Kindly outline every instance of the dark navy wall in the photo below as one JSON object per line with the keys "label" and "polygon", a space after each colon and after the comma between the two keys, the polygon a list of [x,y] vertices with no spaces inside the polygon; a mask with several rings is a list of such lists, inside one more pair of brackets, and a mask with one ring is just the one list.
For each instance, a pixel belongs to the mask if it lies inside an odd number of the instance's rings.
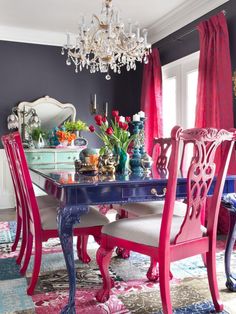
{"label": "dark navy wall", "polygon": [[[128,72],[123,69],[121,75],[116,75],[112,74],[112,79],[108,82],[103,74],[91,74],[85,70],[76,74],[73,66],[68,67],[65,63],[65,56],[61,56],[59,47],[19,43],[14,42],[0,41],[0,136],[8,132],[6,118],[10,114],[11,108],[23,101],[32,101],[36,99],[47,95],[56,99],[62,102],[70,102],[77,108],[77,117],[87,122],[88,124],[93,123],[93,117],[90,113],[90,101],[91,95],[97,94],[97,102],[101,109],[99,113],[102,113],[103,107],[107,100],[109,104],[109,112],[111,112],[113,107],[119,109],[122,115],[132,115],[139,110],[140,104],[141,85],[142,77],[142,68],[140,64],[137,64],[137,70]],[[97,146],[99,142],[94,134],[87,133],[83,135],[88,138],[90,146]]]}
{"label": "dark navy wall", "polygon": [[[108,101],[111,112],[111,108],[115,102],[115,97],[118,93],[115,89],[116,80],[114,76],[109,82],[105,79],[103,74],[91,74],[85,70],[77,74],[74,71],[74,67],[68,67],[65,63],[65,56],[61,56],[59,47],[48,46],[0,41],[0,136],[4,133],[8,132],[6,120],[11,111],[12,107],[17,105],[20,101],[32,101],[43,96],[47,95],[60,101],[72,103],[77,108],[77,118],[84,120],[89,124],[93,122],[93,117],[90,113],[90,98],[92,94],[97,93],[97,102],[103,110],[103,104]],[[95,135],[87,133],[85,135],[88,139],[91,146],[97,145],[97,139]]]}

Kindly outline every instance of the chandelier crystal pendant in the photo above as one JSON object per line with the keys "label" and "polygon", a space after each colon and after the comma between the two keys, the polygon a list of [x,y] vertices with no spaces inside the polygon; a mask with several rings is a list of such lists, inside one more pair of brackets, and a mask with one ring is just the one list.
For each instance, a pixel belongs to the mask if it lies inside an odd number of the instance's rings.
{"label": "chandelier crystal pendant", "polygon": [[62,48],[62,55],[67,54],[66,64],[69,65],[74,64],[76,73],[84,68],[89,69],[91,73],[101,72],[102,73],[106,73],[106,79],[111,80],[110,71],[120,74],[121,72],[121,68],[125,66],[127,71],[134,70],[136,69],[136,62],[141,62],[148,63],[148,55],[151,51],[151,46],[147,41],[148,32],[145,28],[142,33],[138,25],[133,32],[133,26],[131,22],[126,28],[120,17],[119,12],[114,10],[112,4],[112,0],[104,0],[100,17],[93,15],[90,25],[86,25],[84,16],[82,17],[82,21],[79,27],[79,31],[77,35],[73,35],[67,34],[67,43]]}

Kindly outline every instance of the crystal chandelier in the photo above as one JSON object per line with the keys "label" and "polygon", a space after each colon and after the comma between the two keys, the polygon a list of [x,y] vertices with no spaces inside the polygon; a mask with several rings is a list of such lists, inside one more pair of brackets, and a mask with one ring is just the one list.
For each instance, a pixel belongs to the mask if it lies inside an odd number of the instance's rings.
{"label": "crystal chandelier", "polygon": [[137,25],[133,33],[133,27],[132,23],[129,23],[127,31],[124,23],[120,20],[119,12],[114,10],[112,6],[112,0],[104,0],[100,17],[93,15],[90,25],[86,25],[84,16],[81,21],[78,34],[74,36],[67,35],[67,43],[62,48],[62,55],[67,54],[66,64],[69,65],[74,64],[76,73],[84,68],[89,69],[91,73],[101,72],[106,74],[107,81],[111,78],[110,71],[120,74],[122,66],[125,66],[128,71],[136,69],[136,61],[147,63],[148,61],[147,55],[151,52],[151,46],[147,41],[147,30],[141,31]]}

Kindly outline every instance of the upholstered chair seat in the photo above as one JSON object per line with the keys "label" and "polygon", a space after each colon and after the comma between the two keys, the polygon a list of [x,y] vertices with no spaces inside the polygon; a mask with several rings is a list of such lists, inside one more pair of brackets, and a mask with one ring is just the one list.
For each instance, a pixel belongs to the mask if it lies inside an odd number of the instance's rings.
{"label": "upholstered chair seat", "polygon": [[[89,208],[89,212],[88,213],[81,216],[81,220],[80,223],[75,225],[75,228],[87,228],[97,226],[102,226],[108,223],[109,223],[109,221],[107,217],[100,213],[99,212],[95,207],[90,206]],[[56,208],[52,206],[53,207],[48,207],[40,208],[40,213],[42,228],[45,230],[53,230],[57,229],[57,225],[56,218],[57,215]]]}
{"label": "upholstered chair seat", "polygon": [[[155,247],[159,247],[159,236],[162,217],[161,213],[156,215],[150,215],[141,217],[133,218],[122,219],[106,225],[102,229],[102,233],[113,237],[120,238],[137,243]],[[183,221],[184,217],[177,216],[173,216],[172,226],[171,231],[170,242],[173,242],[178,232]]]}
{"label": "upholstered chair seat", "polygon": [[[102,233],[116,238],[121,238],[136,243],[155,247],[159,247],[159,239],[161,223],[162,218],[162,214],[157,214],[155,215],[150,215],[141,217],[131,218],[122,219],[105,225],[102,229]],[[174,242],[176,236],[179,231],[184,219],[184,216],[174,215],[173,216],[170,237],[170,245]],[[200,226],[203,234],[206,232],[206,228],[204,226]]]}

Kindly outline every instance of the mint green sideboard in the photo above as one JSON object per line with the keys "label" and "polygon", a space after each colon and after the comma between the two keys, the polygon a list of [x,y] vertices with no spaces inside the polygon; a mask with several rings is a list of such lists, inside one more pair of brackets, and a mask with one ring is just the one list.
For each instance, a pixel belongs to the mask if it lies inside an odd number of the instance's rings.
{"label": "mint green sideboard", "polygon": [[55,166],[54,165],[59,163],[63,165],[60,166],[66,167],[69,163],[70,164],[74,163],[75,160],[79,158],[79,156],[81,149],[49,149],[45,148],[47,149],[25,149],[25,152],[27,160],[29,166],[33,166],[46,169],[51,169]]}

